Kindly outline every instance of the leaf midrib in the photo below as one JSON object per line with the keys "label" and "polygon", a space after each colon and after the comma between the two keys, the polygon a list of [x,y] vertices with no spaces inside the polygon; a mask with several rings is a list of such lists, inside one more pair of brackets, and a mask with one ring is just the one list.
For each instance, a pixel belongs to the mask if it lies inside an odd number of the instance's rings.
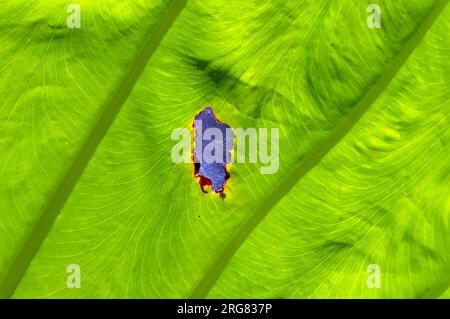
{"label": "leaf midrib", "polygon": [[171,27],[186,4],[188,0],[174,0],[168,8],[165,15],[155,29],[145,41],[143,49],[139,52],[129,70],[125,75],[123,79],[111,98],[104,107],[103,111],[93,129],[80,149],[59,184],[52,196],[47,203],[43,211],[12,263],[0,285],[0,299],[9,298],[11,297],[46,236],[86,167],[114,120],[120,109],[127,99],[133,88],[143,71],[147,63],[159,46],[162,40]]}
{"label": "leaf midrib", "polygon": [[398,72],[402,67],[419,44],[447,4],[449,0],[440,0],[431,11],[430,13],[419,27],[416,32],[408,41],[399,53],[388,66],[381,76],[356,105],[351,113],[329,137],[315,150],[304,160],[297,165],[289,174],[285,180],[279,184],[263,202],[255,212],[234,235],[192,292],[190,298],[194,299],[205,298],[213,287],[233,256],[256,227],[267,215],[271,210],[299,181],[327,155],[330,150],[340,142],[361,118],[377,98],[381,95]]}

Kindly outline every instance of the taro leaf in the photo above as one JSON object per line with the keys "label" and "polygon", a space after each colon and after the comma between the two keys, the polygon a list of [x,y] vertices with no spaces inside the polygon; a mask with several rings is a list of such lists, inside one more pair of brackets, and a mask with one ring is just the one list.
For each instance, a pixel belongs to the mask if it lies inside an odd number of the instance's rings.
{"label": "taro leaf", "polygon": [[[376,1],[382,9],[380,30],[366,27],[368,1],[243,1],[239,0],[195,1],[153,1],[149,2],[81,1],[82,29],[65,29],[66,1],[16,1],[1,2],[0,23],[1,116],[0,127],[0,296],[7,297],[113,298],[138,297],[396,297],[447,296],[450,274],[450,131],[450,44],[448,40],[450,11],[446,0],[420,0]],[[280,170],[274,175],[260,175],[260,163],[231,164],[226,200],[203,194],[192,176],[192,163],[176,164],[171,161],[172,131],[176,128],[191,128],[192,117],[211,104],[218,117],[234,128],[280,128]],[[72,263],[81,266],[81,289],[68,289],[66,268]],[[373,263],[381,267],[381,288],[369,289],[367,267]]]}

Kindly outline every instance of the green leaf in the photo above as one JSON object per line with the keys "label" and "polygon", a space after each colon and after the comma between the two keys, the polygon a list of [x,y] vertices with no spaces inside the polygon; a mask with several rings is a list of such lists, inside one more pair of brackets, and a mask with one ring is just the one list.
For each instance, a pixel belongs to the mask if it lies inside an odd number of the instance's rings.
{"label": "green leaf", "polygon": [[[273,298],[322,297],[447,297],[450,274],[450,147],[450,79],[449,8],[446,0],[380,1],[382,29],[371,29],[366,26],[368,1],[213,1],[171,1],[146,3],[81,2],[82,28],[66,30],[66,1],[41,1],[39,6],[24,1],[6,2],[0,15],[2,70],[0,93],[4,106],[0,112],[0,297],[105,298],[269,297]],[[190,128],[193,118],[205,105],[212,105],[219,119],[234,127],[280,127],[280,168],[275,175],[260,175],[260,164],[231,164],[226,200],[211,193],[203,194],[194,178],[192,164],[176,164],[171,161],[172,131],[176,128]],[[80,265],[81,289],[69,289],[66,284],[69,264]],[[368,288],[368,268],[372,263],[380,267],[380,288]]]}

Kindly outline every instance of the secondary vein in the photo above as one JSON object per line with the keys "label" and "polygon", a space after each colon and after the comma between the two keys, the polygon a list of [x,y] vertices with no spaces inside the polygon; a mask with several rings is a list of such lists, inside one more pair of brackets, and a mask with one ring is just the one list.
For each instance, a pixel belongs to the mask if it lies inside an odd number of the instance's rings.
{"label": "secondary vein", "polygon": [[92,131],[82,146],[50,199],[47,203],[42,213],[12,263],[0,285],[0,299],[10,298],[13,294],[20,281],[52,226],[57,216],[60,212],[98,146],[104,137],[119,111],[121,107],[127,99],[149,60],[157,49],[162,40],[186,4],[188,0],[174,0],[168,8],[166,13],[162,20],[145,42],[143,49],[139,52],[129,70],[124,77],[120,85],[112,97],[105,106],[103,112]]}
{"label": "secondary vein", "polygon": [[422,40],[429,29],[448,3],[448,0],[441,0],[436,5],[424,21],[395,58],[389,65],[378,80],[357,104],[352,112],[328,138],[314,151],[303,161],[296,166],[283,182],[281,182],[263,202],[255,212],[236,233],[195,288],[190,297],[194,299],[201,298],[205,298],[216,282],[219,277],[239,248],[255,228],[265,217],[274,206],[313,168],[327,155],[329,151],[341,141],[366,112],[375,100],[379,97],[395,76]]}

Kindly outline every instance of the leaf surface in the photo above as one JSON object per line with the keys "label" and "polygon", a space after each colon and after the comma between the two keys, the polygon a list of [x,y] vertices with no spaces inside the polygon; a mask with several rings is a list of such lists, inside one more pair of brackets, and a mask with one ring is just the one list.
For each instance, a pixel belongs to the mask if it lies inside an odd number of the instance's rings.
{"label": "leaf surface", "polygon": [[[253,297],[399,297],[444,296],[450,274],[449,237],[449,92],[450,50],[448,38],[450,12],[445,1],[381,1],[382,29],[366,28],[368,1],[235,1],[188,1],[181,13],[175,2],[125,4],[105,1],[100,5],[82,3],[83,27],[60,36],[60,28],[48,30],[51,18],[65,16],[64,1],[45,1],[40,9],[8,2],[0,21],[7,32],[0,39],[6,58],[0,65],[3,74],[1,92],[5,106],[1,113],[1,174],[0,295],[22,297],[94,298]],[[171,131],[176,128],[191,128],[193,118],[205,105],[212,105],[217,117],[233,127],[280,127],[280,168],[275,175],[260,175],[261,164],[232,164],[226,190],[227,199],[201,192],[193,176],[193,164],[174,164],[171,159]],[[82,271],[82,289],[67,289],[66,284],[68,264],[78,264]],[[370,263],[381,266],[381,289],[368,289],[366,282]],[[140,59],[162,24],[168,32],[153,45],[153,52]],[[31,238],[35,225],[44,219],[51,230]],[[82,163],[73,179],[68,178],[81,157]],[[15,55],[17,46],[25,46],[27,50]],[[60,193],[59,206],[49,206]],[[97,142],[86,148],[90,137]],[[15,26],[14,21],[30,21]]]}

